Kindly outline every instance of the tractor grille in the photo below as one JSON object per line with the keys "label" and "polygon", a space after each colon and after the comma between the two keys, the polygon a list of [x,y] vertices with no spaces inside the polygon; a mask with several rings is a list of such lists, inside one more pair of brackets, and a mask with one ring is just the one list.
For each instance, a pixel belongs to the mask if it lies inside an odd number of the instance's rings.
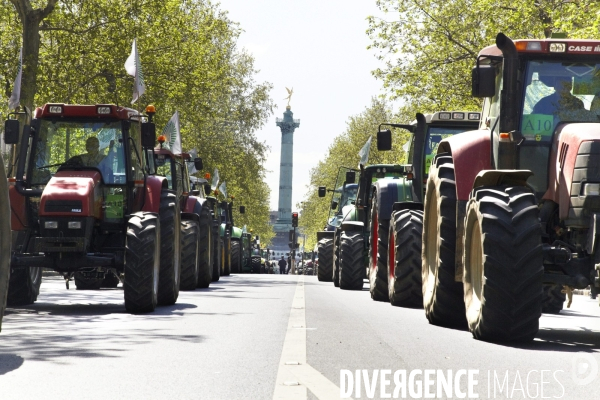
{"label": "tractor grille", "polygon": [[581,144],[577,156],[573,175],[573,179],[571,189],[570,205],[568,218],[565,225],[574,227],[576,226],[585,227],[589,227],[589,218],[592,214],[600,212],[600,196],[583,196],[583,188],[586,182],[595,183],[600,183],[600,142],[596,141],[586,141]]}
{"label": "tractor grille", "polygon": [[64,201],[56,200],[49,200],[45,202],[44,212],[72,212],[73,208],[74,209],[82,210],[82,200],[71,200],[67,201],[63,200]]}

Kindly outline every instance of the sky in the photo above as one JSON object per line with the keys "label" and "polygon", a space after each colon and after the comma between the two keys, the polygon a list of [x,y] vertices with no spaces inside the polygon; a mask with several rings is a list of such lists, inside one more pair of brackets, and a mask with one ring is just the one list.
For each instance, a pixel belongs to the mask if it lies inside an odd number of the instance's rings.
{"label": "sky", "polygon": [[382,93],[382,83],[371,76],[371,71],[383,65],[375,58],[375,50],[366,50],[370,42],[366,33],[368,25],[366,18],[370,15],[381,15],[373,0],[220,0],[221,10],[227,10],[231,20],[239,23],[243,31],[238,43],[255,57],[255,68],[261,71],[256,76],[256,82],[269,82],[273,84],[271,95],[275,103],[274,112],[262,129],[256,132],[258,139],[267,143],[271,148],[266,164],[267,172],[267,183],[271,189],[270,210],[278,210],[279,169],[281,133],[275,122],[275,118],[282,118],[287,104],[287,88],[294,89],[290,104],[295,119],[300,119],[300,127],[294,132],[294,158],[292,210],[305,197],[306,187],[310,183],[309,172],[326,154],[335,137],[345,131],[349,117],[361,113],[370,104],[371,98]]}

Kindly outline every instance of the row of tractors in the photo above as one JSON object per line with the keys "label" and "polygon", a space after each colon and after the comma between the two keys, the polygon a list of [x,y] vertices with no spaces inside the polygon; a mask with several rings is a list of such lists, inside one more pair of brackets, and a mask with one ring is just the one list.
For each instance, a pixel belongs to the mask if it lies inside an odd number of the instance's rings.
{"label": "row of tractors", "polygon": [[[483,100],[482,112],[439,112],[430,115],[416,114],[416,121],[409,125],[381,124],[377,134],[378,150],[390,150],[393,131],[384,127],[407,129],[412,133],[407,165],[359,165],[359,171],[342,167],[333,191],[332,209],[326,229],[318,233],[319,281],[331,281],[342,289],[362,290],[364,278],[369,280],[372,299],[403,307],[423,307],[430,324],[468,327],[475,338],[488,341],[530,341],[537,335],[541,312],[559,313],[567,295],[574,289],[590,288],[592,297],[597,294],[600,281],[600,41],[557,38],[512,40],[500,32],[495,44],[480,51],[472,72],[472,95]],[[325,196],[327,189],[321,186],[319,196]]]}
{"label": "row of tractors", "polygon": [[0,168],[0,206],[6,208],[0,231],[0,293],[2,312],[7,305],[26,305],[35,302],[39,294],[43,267],[63,275],[68,290],[70,280],[81,290],[123,285],[126,311],[133,313],[152,312],[157,305],[170,305],[177,301],[180,290],[203,288],[231,273],[253,271],[253,251],[260,250],[258,238],[233,225],[233,198],[219,201],[219,195],[206,180],[190,176],[189,169],[202,170],[202,158],[192,159],[188,153],[174,154],[162,144],[165,139],[161,134],[157,141],[153,106],[148,106],[143,114],[135,110],[110,104],[92,105],[47,104],[35,110],[32,116],[21,112],[25,125],[15,118],[5,120],[5,144],[13,145],[7,178]]}

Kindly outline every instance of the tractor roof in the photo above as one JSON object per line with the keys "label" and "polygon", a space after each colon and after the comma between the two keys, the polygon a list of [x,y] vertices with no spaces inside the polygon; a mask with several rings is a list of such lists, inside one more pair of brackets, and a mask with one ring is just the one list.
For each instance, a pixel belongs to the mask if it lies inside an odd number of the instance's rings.
{"label": "tractor roof", "polygon": [[472,123],[478,123],[481,116],[481,112],[459,111],[446,111],[442,112],[436,112],[433,114],[425,114],[427,124],[434,123],[451,123],[462,124],[471,122]]}
{"label": "tractor roof", "polygon": [[139,112],[133,109],[107,104],[85,105],[57,104],[49,103],[35,109],[35,118],[51,117],[72,118],[92,117],[99,118],[114,118],[122,120],[127,120],[141,115]]}
{"label": "tractor roof", "polygon": [[[569,55],[577,54],[582,55],[600,55],[600,40],[561,39],[552,38],[548,39],[524,39],[514,40],[515,45],[519,54],[552,54],[557,56],[566,54]],[[502,56],[502,53],[496,45],[491,45],[480,51],[479,56]]]}

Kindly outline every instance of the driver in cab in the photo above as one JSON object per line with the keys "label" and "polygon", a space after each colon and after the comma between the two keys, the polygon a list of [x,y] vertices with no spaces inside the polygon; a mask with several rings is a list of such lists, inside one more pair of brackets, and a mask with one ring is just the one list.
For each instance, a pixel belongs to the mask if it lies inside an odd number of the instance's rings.
{"label": "driver in cab", "polygon": [[98,167],[100,163],[105,157],[99,150],[100,144],[98,138],[91,136],[86,141],[86,149],[87,153],[72,157],[67,163],[79,164],[88,167]]}

